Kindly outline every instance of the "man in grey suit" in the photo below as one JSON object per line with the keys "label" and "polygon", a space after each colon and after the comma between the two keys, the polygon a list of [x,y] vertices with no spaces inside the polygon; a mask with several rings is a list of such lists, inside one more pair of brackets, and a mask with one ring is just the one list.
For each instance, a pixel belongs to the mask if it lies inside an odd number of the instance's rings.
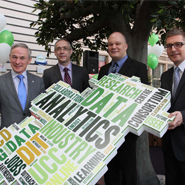
{"label": "man in grey suit", "polygon": [[171,107],[168,111],[170,112],[169,118],[175,116],[175,119],[169,125],[168,131],[165,134],[162,139],[163,143],[163,148],[165,168],[165,175],[166,185],[175,185],[173,184],[181,185],[185,185],[185,71],[185,32],[181,29],[177,28],[173,28],[167,33],[166,40],[166,48],[168,56],[175,65],[161,75],[161,87],[170,91],[172,95],[171,98]]}
{"label": "man in grey suit", "polygon": [[71,55],[73,52],[70,42],[63,38],[63,39],[58,40],[55,44],[54,53],[58,60],[58,64],[48,69],[44,70],[43,78],[44,80],[45,87],[46,89],[54,83],[56,83],[61,80],[71,85],[72,88],[80,92],[81,92],[86,89],[89,85],[88,81],[89,79],[88,73],[86,69],[86,68],[72,64],[71,60],[70,59]]}
{"label": "man in grey suit", "polygon": [[1,122],[1,126],[0,128],[7,127],[14,123],[18,123],[28,116],[32,115],[31,114],[29,110],[30,106],[30,102],[41,93],[45,91],[44,86],[43,79],[39,77],[29,73],[26,70],[28,64],[30,64],[31,60],[31,51],[26,44],[20,43],[12,45],[9,57],[9,60],[11,64],[12,70],[9,72],[5,74],[0,77],[0,104]]}

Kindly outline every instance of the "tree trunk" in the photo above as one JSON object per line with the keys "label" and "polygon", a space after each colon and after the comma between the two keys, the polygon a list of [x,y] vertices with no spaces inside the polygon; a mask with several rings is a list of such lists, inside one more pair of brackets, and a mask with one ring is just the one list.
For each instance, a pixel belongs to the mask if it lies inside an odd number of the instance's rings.
{"label": "tree trunk", "polygon": [[[144,30],[139,28],[133,33],[128,27],[125,23],[121,14],[118,13],[114,18],[112,17],[109,27],[110,25],[112,32],[117,31],[118,31],[122,32],[125,36],[127,41],[128,47],[127,53],[130,57],[147,65],[147,50],[148,40],[152,26],[150,23],[146,24]],[[160,185],[160,183],[153,168],[150,157],[149,150],[148,134],[149,133],[145,132],[138,138],[137,145],[137,149],[136,147],[137,153],[137,164],[138,180],[138,185]]]}
{"label": "tree trunk", "polygon": [[158,178],[157,177],[152,165],[150,157],[149,150],[148,134],[149,133],[145,132],[138,138],[136,149],[137,153],[137,165],[138,181],[138,185],[160,185],[160,182]]}

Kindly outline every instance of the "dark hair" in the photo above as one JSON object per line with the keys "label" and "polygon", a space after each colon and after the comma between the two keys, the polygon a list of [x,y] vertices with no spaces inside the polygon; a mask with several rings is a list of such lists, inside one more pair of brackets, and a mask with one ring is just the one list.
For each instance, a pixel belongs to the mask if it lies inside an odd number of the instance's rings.
{"label": "dark hair", "polygon": [[72,49],[72,44],[65,38],[60,38],[62,39],[57,40],[54,46],[54,50],[56,49],[56,45],[59,41],[63,41],[62,40],[67,42],[68,44],[70,49]]}
{"label": "dark hair", "polygon": [[32,58],[31,57],[31,50],[26,44],[22,43],[15,43],[17,44],[13,44],[11,47],[10,54],[11,52],[14,48],[19,47],[24,48],[28,50],[28,59]]}
{"label": "dark hair", "polygon": [[185,41],[185,31],[184,33],[183,29],[174,27],[175,28],[172,28],[169,32],[168,30],[165,41],[166,44],[167,38],[168,38],[172,36],[178,35],[182,35],[182,36]]}

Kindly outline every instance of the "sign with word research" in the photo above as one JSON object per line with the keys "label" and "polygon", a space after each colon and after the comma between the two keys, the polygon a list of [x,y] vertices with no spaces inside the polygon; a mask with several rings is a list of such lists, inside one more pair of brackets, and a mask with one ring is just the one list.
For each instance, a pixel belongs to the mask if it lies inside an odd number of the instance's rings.
{"label": "sign with word research", "polygon": [[110,74],[99,80],[91,78],[89,82],[93,88],[88,88],[84,91],[81,94],[62,81],[54,84],[32,101],[32,105],[30,109],[32,116],[28,117],[20,123],[15,123],[7,128],[3,128],[0,132],[0,184],[23,185],[36,185],[40,184],[49,185],[94,185],[103,175],[107,170],[107,165],[116,154],[118,149],[123,143],[127,134],[131,132],[139,136],[144,131],[149,132],[161,138],[167,130],[169,120],[167,111],[170,106],[170,92],[160,88],[156,88],[140,83],[139,79],[135,77],[129,78],[125,76],[117,74]]}

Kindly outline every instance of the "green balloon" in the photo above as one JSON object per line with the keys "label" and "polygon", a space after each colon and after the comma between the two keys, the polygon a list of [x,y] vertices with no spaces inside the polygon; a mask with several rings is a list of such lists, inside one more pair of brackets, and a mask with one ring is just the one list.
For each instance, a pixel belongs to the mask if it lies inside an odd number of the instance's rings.
{"label": "green balloon", "polygon": [[149,40],[148,41],[151,46],[155,45],[158,41],[159,39],[158,35],[157,35],[154,33],[153,33],[149,36]]}
{"label": "green balloon", "polygon": [[1,32],[0,35],[0,43],[5,43],[11,46],[12,46],[13,42],[14,42],[14,38],[12,33],[10,31],[6,30],[5,30]]}
{"label": "green balloon", "polygon": [[154,54],[150,54],[149,56],[148,54],[148,58],[147,62],[148,66],[152,69],[155,69],[157,67],[158,63],[158,59],[156,55]]}
{"label": "green balloon", "polygon": [[95,76],[94,74],[92,78],[97,79],[98,79],[98,74],[95,74]]}

